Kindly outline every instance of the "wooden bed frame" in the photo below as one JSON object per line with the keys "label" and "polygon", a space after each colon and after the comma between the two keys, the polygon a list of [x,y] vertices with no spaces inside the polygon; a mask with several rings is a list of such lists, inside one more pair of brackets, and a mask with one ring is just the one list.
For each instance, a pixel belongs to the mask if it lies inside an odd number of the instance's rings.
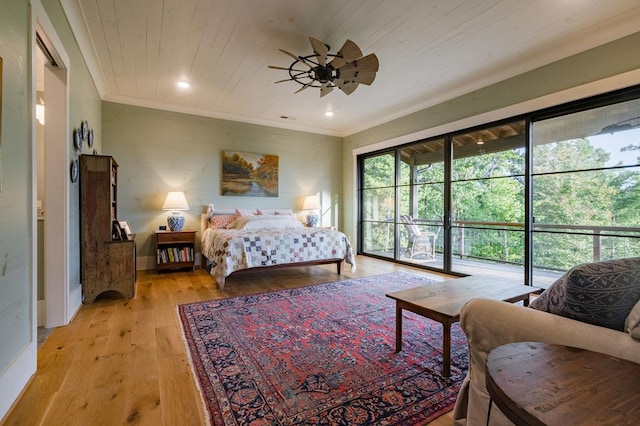
{"label": "wooden bed frame", "polygon": [[[296,267],[313,266],[330,264],[335,263],[337,274],[341,276],[341,267],[344,260],[340,258],[335,258],[331,259],[281,264],[266,266],[255,267],[232,272],[229,276],[262,269],[278,269]],[[201,214],[201,224],[200,239],[204,234],[205,230],[209,227],[209,220],[211,216],[208,214]],[[201,259],[202,267],[209,272],[209,262],[207,257],[202,252],[202,246],[201,248]],[[236,212],[232,210],[233,211],[217,211],[214,215],[233,214]]]}

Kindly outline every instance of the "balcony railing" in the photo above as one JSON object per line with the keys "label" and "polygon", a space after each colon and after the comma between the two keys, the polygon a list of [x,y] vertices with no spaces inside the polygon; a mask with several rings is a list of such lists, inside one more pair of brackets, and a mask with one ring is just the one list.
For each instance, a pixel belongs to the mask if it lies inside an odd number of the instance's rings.
{"label": "balcony railing", "polygon": [[[597,261],[619,257],[640,256],[640,227],[569,225],[544,224],[536,223],[533,227],[534,249],[534,268],[562,271],[566,270],[566,266],[589,261]],[[452,226],[453,245],[452,254],[460,258],[476,259],[507,264],[524,265],[524,224],[517,223],[468,221],[455,221]],[[547,244],[556,244],[555,250],[557,255],[564,257],[553,262],[553,253],[542,253],[549,250],[545,250]],[[441,228],[442,224],[432,221],[419,221],[428,229]],[[560,247],[558,239],[570,240],[570,247]],[[442,238],[437,243],[436,251],[443,253]],[[573,260],[564,258],[567,250],[574,253]]]}
{"label": "balcony railing", "polygon": [[[640,227],[565,225],[535,223],[533,227],[534,268],[545,270],[562,272],[579,263],[623,257],[640,256]],[[518,266],[524,266],[524,223],[514,223],[479,221],[455,221],[452,225],[452,253],[455,258]],[[381,243],[370,242],[369,248],[375,251],[386,252],[393,249],[393,229],[398,229],[400,233],[401,249],[406,237],[402,226],[393,226],[392,220],[382,222],[370,222],[378,232],[370,232]],[[436,240],[436,254],[442,255],[444,251],[443,224],[437,221],[414,219],[422,229],[433,232],[438,236]]]}

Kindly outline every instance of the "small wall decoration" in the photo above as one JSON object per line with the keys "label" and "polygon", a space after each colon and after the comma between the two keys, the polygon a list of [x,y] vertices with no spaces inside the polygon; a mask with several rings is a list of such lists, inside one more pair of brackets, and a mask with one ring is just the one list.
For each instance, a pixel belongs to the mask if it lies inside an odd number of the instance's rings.
{"label": "small wall decoration", "polygon": [[82,143],[83,139],[82,134],[82,129],[78,128],[73,130],[73,136],[74,146],[77,151],[80,152],[82,151]]}
{"label": "small wall decoration", "polygon": [[82,133],[82,137],[83,141],[88,141],[89,129],[88,121],[87,120],[83,120],[85,121],[82,121],[81,126],[80,128]]}
{"label": "small wall decoration", "polygon": [[70,174],[71,182],[75,184],[78,180],[79,172],[79,166],[78,161],[79,160],[75,159],[71,161],[70,170]]}
{"label": "small wall decoration", "polygon": [[274,155],[249,153],[234,151],[222,151],[222,196],[231,196],[268,197],[278,197],[278,156]]}

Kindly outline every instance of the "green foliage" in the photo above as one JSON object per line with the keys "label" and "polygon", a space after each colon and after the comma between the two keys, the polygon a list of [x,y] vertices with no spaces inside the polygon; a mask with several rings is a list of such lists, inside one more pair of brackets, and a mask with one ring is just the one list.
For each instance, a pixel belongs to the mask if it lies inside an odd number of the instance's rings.
{"label": "green foliage", "polygon": [[[606,167],[610,156],[605,150],[595,147],[585,138],[534,146],[533,212],[536,229],[534,236],[534,266],[564,271],[577,264],[593,260],[594,238],[589,228],[578,230],[589,235],[571,235],[577,230],[555,229],[553,233],[542,225],[560,225],[590,227],[604,226],[639,227],[640,220],[640,167],[619,169]],[[518,263],[523,263],[524,247],[525,194],[524,177],[525,156],[522,148],[455,159],[452,166],[452,212],[454,222],[483,222],[464,229],[464,240],[459,229],[453,234],[454,254]],[[400,197],[400,214],[410,214],[415,210],[410,202],[412,193],[416,195],[417,217],[442,223],[444,212],[444,163],[419,166],[413,186],[409,185],[411,181],[411,168],[403,162],[400,167],[401,185],[398,193]],[[365,198],[372,209],[381,209],[383,198],[394,197],[395,154],[387,153],[364,160],[364,185],[368,190]],[[640,239],[628,233],[629,237],[619,236],[601,237],[602,259],[640,255]],[[372,247],[383,248],[388,237],[386,226],[369,227],[365,236]],[[624,150],[631,152],[640,150],[640,143],[627,146]],[[368,219],[388,217],[379,210]]]}

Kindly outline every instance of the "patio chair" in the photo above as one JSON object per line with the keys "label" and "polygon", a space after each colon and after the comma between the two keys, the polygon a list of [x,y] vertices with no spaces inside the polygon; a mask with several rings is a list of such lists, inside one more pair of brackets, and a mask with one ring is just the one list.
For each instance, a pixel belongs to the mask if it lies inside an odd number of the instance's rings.
{"label": "patio chair", "polygon": [[436,234],[432,232],[420,230],[419,226],[414,221],[412,217],[407,215],[401,215],[400,218],[408,234],[408,243],[405,249],[405,255],[411,259],[413,259],[418,256],[425,256],[429,260],[435,260],[435,246]]}

